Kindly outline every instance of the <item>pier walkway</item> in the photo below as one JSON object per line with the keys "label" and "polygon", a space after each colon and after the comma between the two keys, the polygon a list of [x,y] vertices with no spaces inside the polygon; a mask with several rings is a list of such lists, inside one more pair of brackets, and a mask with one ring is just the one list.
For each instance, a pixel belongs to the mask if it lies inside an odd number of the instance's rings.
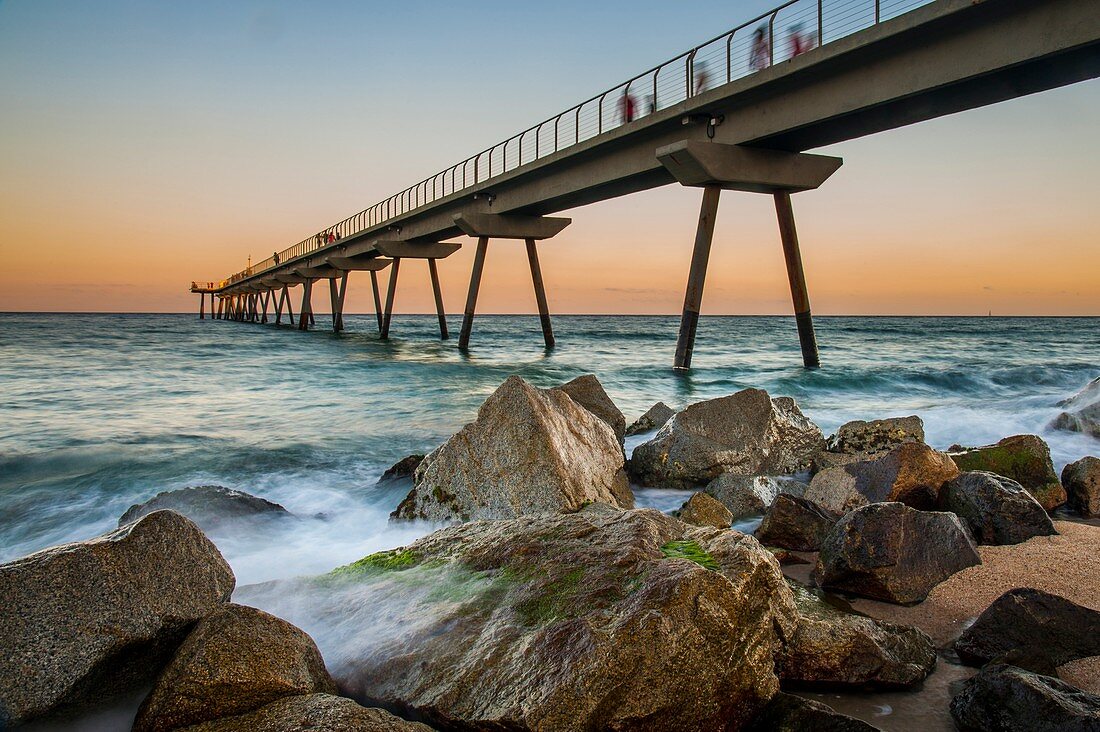
{"label": "pier walkway", "polygon": [[[464,350],[469,345],[483,265],[491,238],[525,242],[546,346],[553,347],[554,337],[537,252],[538,242],[554,237],[571,222],[551,214],[672,183],[702,188],[702,203],[689,272],[674,366],[689,368],[720,193],[729,189],[774,197],[805,366],[818,366],[817,347],[790,195],[817,188],[841,166],[841,160],[804,151],[1100,76],[1100,0],[792,0],[439,172],[221,281],[191,283],[201,298],[200,318],[209,295],[212,317],[267,323],[269,305],[274,308],[273,322],[294,321],[290,288],[303,286],[297,324],[303,330],[315,323],[312,310],[313,283],[327,279],[334,330],[340,331],[349,272],[370,272],[380,336],[388,337],[401,259],[427,259],[443,338],[448,337],[436,263],[459,249],[465,236],[477,241],[459,344]],[[384,307],[377,273],[389,269]]]}

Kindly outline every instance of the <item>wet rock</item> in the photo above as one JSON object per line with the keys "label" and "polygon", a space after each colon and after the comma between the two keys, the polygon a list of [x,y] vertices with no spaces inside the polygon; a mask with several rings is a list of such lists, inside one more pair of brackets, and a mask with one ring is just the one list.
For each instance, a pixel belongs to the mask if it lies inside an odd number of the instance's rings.
{"label": "wet rock", "polygon": [[765,545],[780,547],[797,551],[818,551],[827,535],[841,516],[815,504],[807,499],[780,493],[768,510],[755,534],[758,540]]}
{"label": "wet rock", "polygon": [[576,378],[556,388],[570,396],[575,402],[612,427],[619,442],[622,443],[626,427],[625,417],[607,394],[596,376],[587,374]]}
{"label": "wet rock", "polygon": [[622,448],[612,428],[559,389],[540,390],[516,376],[509,377],[482,405],[475,420],[426,457],[417,470],[414,487],[391,516],[400,519],[463,520],[513,517],[526,514],[574,511],[589,502],[602,502],[626,508],[633,506],[633,498],[625,472]]}
{"label": "wet rock", "polygon": [[1068,494],[1068,502],[1071,508],[1086,517],[1100,517],[1100,458],[1088,456],[1076,462],[1068,464],[1062,471],[1061,481]]}
{"label": "wet rock", "polygon": [[842,514],[864,505],[881,502],[902,502],[915,508],[926,509],[935,507],[944,484],[958,475],[959,470],[948,456],[920,443],[906,443],[878,458],[822,470],[814,476],[806,493],[806,498],[831,511]]}
{"label": "wet rock", "polygon": [[0,729],[54,711],[74,711],[103,703],[148,683],[170,657],[195,622],[226,603],[234,587],[234,575],[218,551],[193,522],[174,512],[159,511],[93,540],[53,547],[0,566],[0,719]]}
{"label": "wet rock", "polygon": [[379,484],[412,478],[425,456],[421,454],[413,454],[403,458],[386,470],[382,475],[378,481]]}
{"label": "wet rock", "polygon": [[776,662],[781,681],[815,685],[865,687],[881,689],[910,687],[924,680],[935,666],[937,658],[935,646],[930,637],[915,627],[881,621],[841,610],[825,601],[822,596],[811,589],[788,580],[794,592],[800,617],[796,631],[784,645],[784,650]]}
{"label": "wet rock", "polygon": [[662,427],[675,414],[674,410],[663,402],[657,402],[638,419],[627,428],[625,434],[629,436],[648,432],[656,430]]}
{"label": "wet rock", "polygon": [[167,732],[192,725],[251,712],[283,697],[317,693],[335,693],[336,688],[313,641],[306,633],[287,622],[254,608],[230,604],[199,622],[185,640],[144,701],[133,725],[134,732]]}
{"label": "wet rock", "polygon": [[962,471],[986,471],[1015,480],[1031,493],[1048,512],[1066,502],[1066,494],[1055,472],[1048,445],[1036,435],[1017,435],[1002,439],[994,445],[966,449],[957,445],[951,447],[949,451],[951,458]]}
{"label": "wet rock", "polygon": [[704,485],[724,473],[747,475],[791,474],[809,466],[825,444],[820,430],[801,413],[794,401],[788,397],[770,398],[766,391],[755,389],[747,389],[729,396],[697,403],[675,414],[651,440],[640,445],[633,452],[631,467],[639,484],[680,489]]}
{"label": "wet rock", "polygon": [[951,702],[951,714],[961,729],[982,732],[1096,732],[1100,729],[1100,697],[1081,690],[1055,678],[1040,675],[1008,665],[988,665],[966,682],[962,690]]}
{"label": "wet rock", "polygon": [[963,662],[973,665],[982,665],[1016,651],[1037,652],[1051,659],[1055,667],[1083,658],[1100,655],[1100,612],[1076,604],[1064,598],[1031,588],[1016,588],[1005,593],[992,603],[956,641],[955,648]]}
{"label": "wet rock", "polygon": [[283,698],[248,714],[220,719],[185,728],[182,732],[431,732],[431,728],[423,724],[405,721],[381,709],[363,707],[347,698],[325,694],[310,694]]}
{"label": "wet rock", "polygon": [[856,420],[844,424],[827,441],[826,450],[832,454],[854,456],[858,459],[872,459],[883,455],[903,444],[925,442],[923,422],[918,416],[908,416],[866,421]]}
{"label": "wet rock", "polygon": [[950,513],[918,511],[900,502],[871,504],[847,514],[836,524],[823,543],[814,572],[814,577],[820,586],[884,601],[905,604],[922,601],[936,585],[962,569],[982,563],[977,551],[958,518]]}
{"label": "wet rock", "polygon": [[1035,536],[1049,536],[1057,533],[1049,516],[1040,504],[1016,481],[988,472],[974,471],[964,473],[946,484],[941,501],[943,508],[958,515],[965,523],[978,544],[993,545],[1007,545],[1021,543]]}
{"label": "wet rock", "polygon": [[875,732],[880,729],[860,720],[836,712],[825,704],[790,694],[780,692],[774,696],[762,713],[756,717],[748,732],[851,732]]}
{"label": "wet rock", "polygon": [[264,517],[286,518],[292,515],[282,506],[242,491],[219,486],[198,486],[159,493],[148,501],[130,507],[119,519],[120,527],[158,510],[172,510],[187,517],[205,531],[216,530],[225,523]]}
{"label": "wet rock", "polygon": [[678,512],[678,518],[686,523],[698,526],[709,526],[717,528],[729,528],[733,520],[731,512],[720,502],[706,493],[697,492],[686,501]]}
{"label": "wet rock", "polygon": [[718,500],[729,510],[734,519],[763,514],[783,489],[780,482],[775,479],[764,476],[751,476],[726,473],[719,476],[705,486],[704,492]]}
{"label": "wet rock", "polygon": [[[692,527],[652,509],[625,511],[594,504],[576,513],[473,522],[440,530],[399,551],[369,558],[298,588],[257,588],[252,601],[287,603],[279,612],[307,628],[318,618],[340,617],[341,636],[334,640],[330,668],[342,689],[355,699],[409,712],[440,728],[535,730],[634,729],[714,730],[743,728],[779,688],[773,661],[784,635],[793,631],[796,618],[792,595],[774,558],[753,539],[736,531]],[[373,633],[379,623],[389,623],[393,633]],[[294,619],[294,612],[308,612],[312,618]]]}
{"label": "wet rock", "polygon": [[1051,427],[1058,430],[1078,432],[1100,439],[1100,376],[1092,381],[1076,395],[1058,404],[1066,409],[1051,423]]}

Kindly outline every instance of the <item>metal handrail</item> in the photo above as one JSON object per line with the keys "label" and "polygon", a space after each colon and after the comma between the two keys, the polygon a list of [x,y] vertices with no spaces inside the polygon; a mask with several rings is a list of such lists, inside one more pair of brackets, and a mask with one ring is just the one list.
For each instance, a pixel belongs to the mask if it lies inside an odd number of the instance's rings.
{"label": "metal handrail", "polygon": [[[489,180],[630,123],[620,115],[605,126],[605,99],[616,91],[625,94],[638,82],[646,80],[645,88],[652,90],[651,101],[636,119],[682,102],[707,89],[700,83],[697,59],[705,63],[717,58],[725,63],[725,84],[757,72],[750,63],[742,65],[734,57],[734,39],[738,34],[763,22],[759,29],[765,32],[768,49],[767,66],[777,63],[775,26],[778,19],[814,27],[817,31],[814,47],[830,43],[933,1],[927,0],[789,0],[722,34],[533,126],[391,196],[277,253],[279,266],[325,247],[331,235],[339,239],[350,237],[403,216],[411,211]],[[230,276],[219,284],[223,287],[276,267],[276,258],[270,257]],[[533,157],[524,163],[524,140],[531,132],[535,133]],[[553,148],[540,142],[542,128],[553,123]],[[737,50],[747,57],[752,53],[752,40],[746,34]],[[517,148],[515,164],[509,169],[507,154],[510,145]],[[562,124],[574,126],[573,135],[560,134]],[[494,157],[500,158],[499,173],[493,175]],[[449,172],[452,180],[450,194],[446,189],[446,176]],[[454,182],[461,166],[461,184],[459,188]],[[586,130],[582,130],[582,114],[587,112]],[[659,78],[670,78],[668,84],[662,88]],[[683,84],[679,83],[677,68],[684,74]],[[595,120],[590,119],[595,106]],[[467,174],[472,163],[472,176]]]}

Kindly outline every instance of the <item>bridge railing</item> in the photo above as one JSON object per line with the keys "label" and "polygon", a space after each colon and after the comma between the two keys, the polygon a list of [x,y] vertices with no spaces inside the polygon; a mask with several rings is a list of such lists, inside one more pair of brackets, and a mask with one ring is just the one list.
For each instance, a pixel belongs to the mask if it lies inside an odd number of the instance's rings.
{"label": "bridge railing", "polygon": [[[228,285],[319,250],[332,240],[357,234],[433,202],[667,108],[713,88],[744,77],[797,55],[796,36],[803,42],[802,51],[824,45],[927,4],[934,0],[790,0],[728,31],[571,108],[423,180],[331,226],[261,262],[231,276],[225,281]],[[625,112],[625,98],[633,99],[634,112],[632,120]]]}
{"label": "bridge railing", "polygon": [[211,290],[220,289],[230,283],[229,280],[223,280],[219,281],[191,281],[191,291],[204,290]]}

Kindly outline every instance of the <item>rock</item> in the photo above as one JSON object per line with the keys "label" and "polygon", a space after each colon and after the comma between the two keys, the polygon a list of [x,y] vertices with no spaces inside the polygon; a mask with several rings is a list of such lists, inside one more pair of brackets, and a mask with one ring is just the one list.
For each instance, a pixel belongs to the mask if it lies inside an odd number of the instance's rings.
{"label": "rock", "polygon": [[762,713],[757,717],[749,728],[749,732],[848,732],[876,732],[880,729],[860,720],[836,712],[824,704],[787,693],[780,692],[774,696]]}
{"label": "rock", "polygon": [[357,700],[407,712],[439,728],[532,730],[641,729],[710,730],[743,728],[779,688],[773,662],[785,634],[793,632],[797,616],[790,591],[774,558],[754,539],[736,531],[692,527],[652,509],[624,511],[596,503],[575,513],[467,523],[440,530],[400,550],[373,556],[305,584],[253,588],[248,601],[263,604],[305,628],[338,626],[331,635],[317,637],[341,689]]}
{"label": "rock", "polygon": [[185,728],[182,732],[432,732],[431,728],[423,724],[405,721],[381,709],[363,707],[347,698],[325,694],[310,694],[283,698],[248,714],[220,719]]}
{"label": "rock", "polygon": [[1073,397],[1063,401],[1058,405],[1067,408],[1050,424],[1054,429],[1078,432],[1100,439],[1100,376],[1092,381]]}
{"label": "rock", "polygon": [[800,616],[797,628],[792,638],[784,644],[784,651],[776,662],[781,681],[804,684],[852,686],[878,688],[906,688],[923,681],[935,667],[937,656],[933,641],[924,633],[914,627],[881,621],[841,610],[828,603],[814,591],[789,580]]}
{"label": "rock", "polygon": [[285,621],[254,608],[230,604],[199,622],[187,637],[142,704],[133,726],[134,732],[166,732],[201,723],[251,712],[284,697],[317,693],[335,693],[336,688],[312,639],[304,632]]}
{"label": "rock", "polygon": [[284,518],[292,516],[283,506],[235,489],[212,485],[192,487],[159,493],[149,501],[131,506],[119,519],[120,527],[158,510],[172,510],[187,517],[205,531],[215,530],[228,522],[268,517]]}
{"label": "rock", "polygon": [[1049,536],[1057,533],[1047,512],[1018,482],[989,472],[974,471],[964,473],[946,484],[942,496],[942,507],[946,510],[955,513],[969,528],[977,544],[994,545],[1007,545],[1021,543],[1035,536]]}
{"label": "rock", "polygon": [[1017,435],[1002,439],[994,445],[967,449],[957,445],[950,447],[950,456],[961,471],[986,471],[1015,480],[1031,493],[1048,512],[1066,502],[1066,494],[1055,472],[1048,445],[1036,435]]}
{"label": "rock", "polygon": [[404,457],[385,471],[377,482],[379,484],[412,478],[425,456],[421,454],[414,454]]}
{"label": "rock", "polygon": [[835,513],[843,514],[864,505],[881,502],[902,502],[915,508],[926,509],[935,507],[944,484],[958,475],[959,470],[948,456],[920,443],[906,443],[873,460],[860,461],[820,471],[813,478],[804,497]]}
{"label": "rock", "polygon": [[656,430],[664,426],[675,413],[674,410],[663,402],[657,402],[638,419],[627,428],[625,434],[629,436],[648,432]]}
{"label": "rock", "polygon": [[801,413],[793,399],[786,397],[770,398],[766,391],[755,389],[746,389],[730,396],[696,403],[675,414],[653,438],[635,448],[630,465],[637,481],[644,485],[683,489],[706,484],[723,473],[747,475],[791,474],[809,466],[825,444],[820,430]]}
{"label": "rock", "polygon": [[0,566],[0,717],[0,729],[55,711],[77,711],[131,692],[150,682],[196,621],[219,608],[229,597],[235,585],[233,573],[218,551],[193,522],[174,512],[160,511],[94,539],[47,549]]}
{"label": "rock", "polygon": [[1083,691],[1055,678],[1040,675],[1008,665],[999,664],[987,666],[966,682],[961,692],[951,701],[951,715],[961,729],[982,732],[1097,732],[1100,728],[1100,696]]}
{"label": "rock", "polygon": [[823,543],[814,572],[815,579],[820,586],[894,603],[907,604],[922,601],[935,586],[953,574],[967,567],[980,564],[981,560],[971,540],[957,517],[950,513],[918,511],[899,502],[871,504],[847,514],[833,528]]}
{"label": "rock", "polygon": [[734,519],[763,514],[783,489],[781,484],[773,478],[762,476],[752,476],[724,473],[706,485],[704,492],[721,502],[730,512]]}
{"label": "rock", "polygon": [[684,503],[678,513],[678,518],[686,523],[698,526],[709,526],[717,528],[729,528],[733,520],[731,512],[720,502],[706,493],[696,492]]}
{"label": "rock", "polygon": [[585,374],[555,388],[567,394],[578,404],[609,425],[614,431],[619,443],[623,442],[626,426],[625,417],[608,395],[597,378],[591,374]]}
{"label": "rock", "polygon": [[526,514],[573,511],[590,502],[602,502],[626,508],[633,507],[633,498],[624,469],[623,450],[612,428],[559,389],[540,390],[516,376],[509,377],[480,407],[477,418],[424,459],[417,470],[414,487],[391,516],[400,519],[461,520],[513,517]]}
{"label": "rock", "polygon": [[918,416],[908,416],[866,421],[851,421],[841,426],[836,433],[828,439],[826,450],[833,453],[860,456],[860,459],[869,459],[883,455],[903,444],[925,442],[923,422]]}
{"label": "rock", "polygon": [[1100,612],[1076,604],[1064,598],[1031,588],[1017,588],[1004,593],[987,608],[970,627],[965,630],[955,644],[955,649],[963,661],[971,665],[980,665],[1005,656],[1015,650],[1037,651],[1051,660],[1056,667],[1081,658],[1100,655]]}
{"label": "rock", "polygon": [[839,519],[839,515],[817,505],[807,499],[780,493],[768,510],[754,536],[764,545],[780,547],[797,551],[818,551],[829,532]]}
{"label": "rock", "polygon": [[1062,472],[1061,481],[1068,494],[1068,502],[1071,508],[1086,517],[1100,517],[1100,458],[1087,456],[1078,461],[1067,465]]}

